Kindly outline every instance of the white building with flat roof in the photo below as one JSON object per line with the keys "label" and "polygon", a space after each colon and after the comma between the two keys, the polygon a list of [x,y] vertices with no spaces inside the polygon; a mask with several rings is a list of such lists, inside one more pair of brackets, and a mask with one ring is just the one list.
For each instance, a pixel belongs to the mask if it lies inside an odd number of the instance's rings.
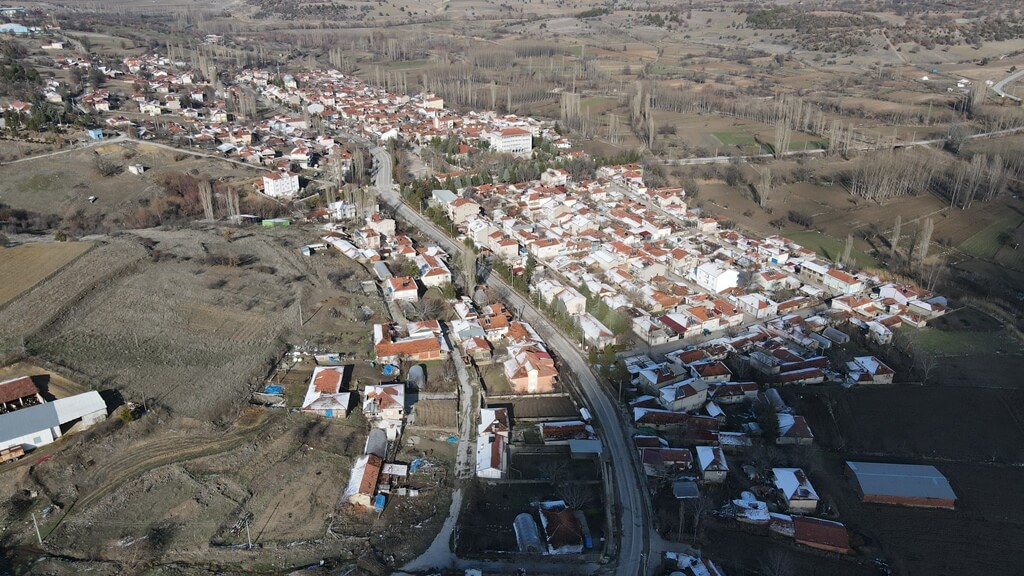
{"label": "white building with flat roof", "polygon": [[295,196],[299,191],[299,180],[298,175],[290,172],[273,172],[262,176],[264,193],[269,196],[276,198],[289,198]]}

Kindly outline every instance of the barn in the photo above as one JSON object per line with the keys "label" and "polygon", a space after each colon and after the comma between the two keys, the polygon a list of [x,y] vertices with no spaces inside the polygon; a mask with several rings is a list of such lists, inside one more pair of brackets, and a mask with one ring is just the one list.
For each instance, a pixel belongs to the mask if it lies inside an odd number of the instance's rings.
{"label": "barn", "polygon": [[846,466],[846,474],[852,478],[859,495],[864,502],[935,508],[954,509],[957,498],[948,481],[934,466],[880,463],[857,462],[847,461]]}

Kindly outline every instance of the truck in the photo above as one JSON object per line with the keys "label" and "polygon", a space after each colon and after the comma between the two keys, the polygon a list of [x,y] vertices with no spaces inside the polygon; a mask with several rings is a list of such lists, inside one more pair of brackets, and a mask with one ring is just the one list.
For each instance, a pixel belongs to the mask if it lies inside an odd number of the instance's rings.
{"label": "truck", "polygon": [[0,464],[21,459],[25,454],[24,448],[20,445],[1,450],[0,451]]}

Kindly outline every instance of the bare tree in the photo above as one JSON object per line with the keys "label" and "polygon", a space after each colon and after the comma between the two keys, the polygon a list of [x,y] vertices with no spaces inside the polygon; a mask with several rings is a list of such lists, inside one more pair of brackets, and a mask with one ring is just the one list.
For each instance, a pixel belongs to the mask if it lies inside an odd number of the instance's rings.
{"label": "bare tree", "polygon": [[583,508],[590,504],[593,500],[593,495],[592,491],[588,485],[582,482],[562,482],[556,486],[556,491],[559,497],[565,502],[567,507],[574,510],[578,510]]}
{"label": "bare tree", "polygon": [[894,257],[896,256],[901,235],[902,221],[901,215],[897,215],[895,221],[890,241],[890,256]]}
{"label": "bare tree", "polygon": [[852,258],[853,243],[854,239],[852,234],[848,234],[841,257],[840,263],[844,268],[851,269],[854,267],[854,262]]}
{"label": "bare tree", "polygon": [[921,230],[919,233],[917,243],[917,259],[918,263],[923,263],[928,253],[934,228],[934,222],[932,218],[926,218],[922,225]]}
{"label": "bare tree", "polygon": [[201,179],[197,184],[199,196],[200,198],[204,213],[204,218],[209,221],[213,221],[215,218],[213,203],[213,199],[212,186],[209,180],[205,179]]}
{"label": "bare tree", "polygon": [[769,551],[760,562],[760,572],[765,576],[792,576],[796,573],[789,553],[777,548]]}
{"label": "bare tree", "polygon": [[714,504],[710,497],[706,495],[703,495],[693,500],[693,538],[696,543],[698,539],[704,518],[711,512]]}
{"label": "bare tree", "polygon": [[792,130],[788,123],[789,122],[781,122],[776,125],[775,133],[774,146],[775,157],[779,159],[783,158],[788,150],[792,134]]}
{"label": "bare tree", "polygon": [[543,476],[554,484],[560,484],[565,482],[568,472],[568,463],[564,460],[547,459],[538,467]]}
{"label": "bare tree", "polygon": [[763,208],[767,205],[768,200],[770,196],[772,183],[772,176],[770,168],[766,167],[761,172],[760,177],[761,183],[758,192],[758,196],[759,206]]}
{"label": "bare tree", "polygon": [[915,365],[921,375],[921,381],[923,385],[928,385],[931,381],[934,372],[938,367],[938,362],[934,355],[927,353],[919,349],[915,355]]}

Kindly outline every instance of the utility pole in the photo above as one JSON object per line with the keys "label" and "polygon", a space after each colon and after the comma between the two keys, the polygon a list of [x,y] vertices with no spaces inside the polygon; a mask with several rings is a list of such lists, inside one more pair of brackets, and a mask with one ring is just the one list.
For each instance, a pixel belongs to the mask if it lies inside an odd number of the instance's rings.
{"label": "utility pole", "polygon": [[252,549],[252,544],[249,525],[249,520],[250,519],[246,518],[246,530],[248,545],[248,549]]}
{"label": "utility pole", "polygon": [[36,518],[34,512],[32,512],[33,523],[37,537],[38,543],[41,547],[43,543]]}

